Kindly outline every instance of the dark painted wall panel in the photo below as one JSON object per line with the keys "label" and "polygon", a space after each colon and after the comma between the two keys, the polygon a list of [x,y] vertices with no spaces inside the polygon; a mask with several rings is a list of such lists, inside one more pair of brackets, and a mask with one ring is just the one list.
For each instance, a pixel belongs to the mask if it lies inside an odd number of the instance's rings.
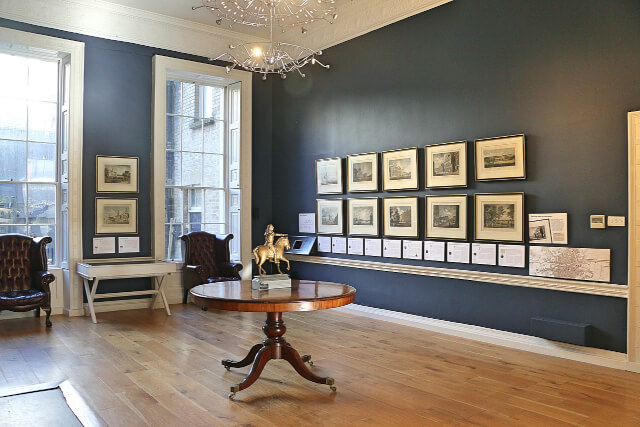
{"label": "dark painted wall panel", "polygon": [[[468,189],[397,193],[410,195],[525,191],[527,212],[568,212],[570,247],[612,248],[612,283],[627,283],[627,228],[588,229],[589,214],[627,215],[627,143],[626,112],[640,108],[640,4],[637,0],[595,1],[567,1],[457,0],[326,50],[322,59],[333,66],[329,71],[310,67],[305,80],[292,76],[285,81],[273,80],[273,208],[275,225],[296,232],[298,212],[315,212],[314,159],[436,143],[522,133],[527,135],[527,181],[471,183]],[[525,333],[531,316],[554,317],[545,312],[553,309],[560,320],[590,323],[596,328],[595,346],[624,351],[626,328],[626,301],[538,290],[306,265],[297,262],[295,268],[304,278],[318,277],[367,286],[357,301],[368,305]],[[528,270],[422,262],[398,261],[414,264],[500,272],[526,275]]]}

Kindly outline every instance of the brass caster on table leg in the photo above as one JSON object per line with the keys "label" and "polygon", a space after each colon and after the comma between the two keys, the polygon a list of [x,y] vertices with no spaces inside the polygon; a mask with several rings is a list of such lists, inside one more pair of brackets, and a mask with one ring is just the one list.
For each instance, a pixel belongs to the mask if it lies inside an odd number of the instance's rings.
{"label": "brass caster on table leg", "polygon": [[332,378],[327,378],[326,380],[326,384],[329,385],[332,392],[336,392],[337,390],[337,389],[334,385],[334,379]]}
{"label": "brass caster on table leg", "polygon": [[338,389],[334,386],[330,386],[330,390],[333,392],[336,392],[337,390]]}
{"label": "brass caster on table leg", "polygon": [[207,311],[208,309],[208,307],[206,306],[202,306],[201,309],[203,311]]}
{"label": "brass caster on table leg", "polygon": [[228,397],[229,400],[234,400],[234,398],[236,394],[237,393],[233,392],[229,394]]}
{"label": "brass caster on table leg", "polygon": [[311,366],[315,365],[314,364],[314,363],[311,359],[311,355],[304,355],[303,354],[302,359],[305,363],[307,363]]}
{"label": "brass caster on table leg", "polygon": [[239,386],[235,385],[237,386],[234,386],[230,387],[230,391],[231,391],[228,397],[231,400],[233,400],[236,394],[239,390]]}
{"label": "brass caster on table leg", "polygon": [[232,370],[231,369],[231,367],[227,366],[225,366],[225,369],[228,371]]}

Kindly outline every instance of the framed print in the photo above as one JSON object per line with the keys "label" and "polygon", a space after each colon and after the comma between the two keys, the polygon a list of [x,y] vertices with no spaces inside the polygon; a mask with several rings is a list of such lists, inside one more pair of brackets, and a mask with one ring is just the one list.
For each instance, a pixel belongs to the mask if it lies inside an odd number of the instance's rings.
{"label": "framed print", "polygon": [[426,195],[426,228],[426,239],[440,239],[463,240],[467,239],[467,195],[436,195],[438,196]]}
{"label": "framed print", "polygon": [[418,197],[392,197],[383,199],[383,206],[384,228],[383,226],[384,235],[390,237],[397,237],[418,238]]}
{"label": "framed print", "polygon": [[378,236],[379,234],[378,210],[379,202],[378,198],[360,198],[356,199],[348,199],[347,203],[348,219],[348,235],[371,236]]}
{"label": "framed print", "polygon": [[383,178],[383,191],[410,190],[418,190],[418,150],[416,146],[412,148],[387,151],[382,152]]}
{"label": "framed print", "polygon": [[475,140],[475,173],[476,181],[497,180],[525,179],[525,134]]}
{"label": "framed print", "polygon": [[351,155],[347,155],[348,192],[374,192],[378,191],[378,153],[367,153]]}
{"label": "framed print", "polygon": [[493,194],[475,194],[475,240],[501,241],[518,242],[524,242],[524,193],[497,193]]}
{"label": "framed print", "polygon": [[119,199],[111,198],[103,198],[97,197],[95,204],[96,211],[95,230],[96,234],[137,234],[138,230],[137,216],[138,198]]}
{"label": "framed print", "polygon": [[139,159],[135,157],[107,156],[98,155],[96,158],[96,192],[129,193],[138,193],[138,167]]}
{"label": "framed print", "polygon": [[316,178],[317,194],[343,194],[342,173],[342,159],[338,157],[334,158],[322,159],[316,159]]}
{"label": "framed print", "polygon": [[425,146],[425,154],[426,188],[440,188],[463,187],[467,187],[467,141],[452,142]]}
{"label": "framed print", "polygon": [[320,234],[343,234],[343,199],[317,199],[317,232]]}

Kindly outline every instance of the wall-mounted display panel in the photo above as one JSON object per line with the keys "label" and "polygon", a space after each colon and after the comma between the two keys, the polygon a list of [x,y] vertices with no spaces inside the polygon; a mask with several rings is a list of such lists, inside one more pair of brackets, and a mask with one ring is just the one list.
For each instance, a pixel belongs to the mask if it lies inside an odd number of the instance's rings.
{"label": "wall-mounted display panel", "polygon": [[379,236],[379,208],[379,198],[359,198],[357,199],[348,199],[347,203],[348,219],[348,235],[373,236]]}
{"label": "wall-mounted display panel", "polygon": [[316,159],[316,184],[317,194],[343,194],[342,173],[342,159],[338,157],[334,158],[320,159]]}
{"label": "wall-mounted display panel", "polygon": [[426,188],[442,188],[463,187],[467,187],[467,141],[458,141],[454,142],[425,146],[425,154]]}
{"label": "wall-mounted display panel", "polygon": [[317,232],[320,234],[343,234],[344,227],[343,226],[343,199],[316,199],[317,207],[316,213],[317,217]]}
{"label": "wall-mounted display panel", "polygon": [[524,242],[524,228],[523,224],[524,212],[524,193],[494,193],[490,194],[475,194],[475,240],[501,241],[520,242]]}
{"label": "wall-mounted display panel", "polygon": [[383,182],[383,191],[418,190],[418,150],[416,146],[412,148],[386,151],[382,152]]}
{"label": "wall-mounted display panel", "polygon": [[525,134],[515,135],[475,140],[475,175],[476,181],[526,179],[525,148]]}
{"label": "wall-mounted display panel", "polygon": [[352,193],[357,192],[375,192],[379,190],[378,167],[378,153],[374,152],[372,153],[366,153],[350,155],[347,156],[348,192]]}
{"label": "wall-mounted display panel", "polygon": [[417,238],[419,233],[418,228],[418,197],[391,197],[383,199],[383,221],[384,225],[383,230],[384,235],[390,237],[396,237]]}
{"label": "wall-mounted display panel", "polygon": [[428,195],[426,198],[426,207],[425,211],[426,215],[426,237],[434,239],[440,238],[442,239],[463,240],[467,239],[467,195],[440,195],[434,196]]}

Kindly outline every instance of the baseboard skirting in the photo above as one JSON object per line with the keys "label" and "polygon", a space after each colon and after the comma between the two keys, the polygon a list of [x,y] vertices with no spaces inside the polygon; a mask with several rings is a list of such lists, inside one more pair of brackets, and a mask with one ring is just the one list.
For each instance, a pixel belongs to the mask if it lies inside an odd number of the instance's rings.
{"label": "baseboard skirting", "polygon": [[453,279],[487,283],[561,291],[622,298],[628,298],[629,286],[606,283],[578,281],[571,280],[487,272],[480,271],[404,264],[332,257],[289,255],[289,259],[294,261],[342,267],[374,270],[387,272]]}
{"label": "baseboard skirting", "polygon": [[[20,318],[34,317],[35,309],[25,312],[16,312],[4,311],[0,312],[0,321],[3,320],[13,319]],[[59,315],[64,313],[63,307],[52,307],[51,315]],[[45,316],[45,312],[41,310],[41,317]]]}
{"label": "baseboard skirting", "polygon": [[626,354],[612,351],[585,347],[551,341],[536,337],[471,325],[452,322],[356,304],[351,304],[337,309],[355,314],[403,325],[473,340],[520,350],[582,362],[600,366],[640,373],[640,362],[630,362]]}

